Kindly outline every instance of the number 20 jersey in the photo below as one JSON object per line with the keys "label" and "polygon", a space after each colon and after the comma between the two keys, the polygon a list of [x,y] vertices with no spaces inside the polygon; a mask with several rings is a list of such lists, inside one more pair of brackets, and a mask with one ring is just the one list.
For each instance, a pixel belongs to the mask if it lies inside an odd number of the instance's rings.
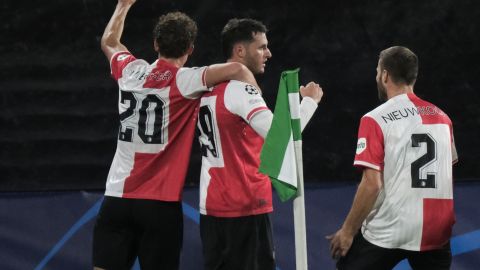
{"label": "number 20 jersey", "polygon": [[385,248],[398,248],[416,251],[438,249],[449,241],[455,219],[453,207],[453,199],[452,164],[458,160],[453,137],[452,123],[448,116],[436,106],[417,97],[412,93],[395,96],[363,117],[360,124],[354,165],[371,168],[383,172],[384,185],[372,210],[362,225],[362,233],[369,242]]}
{"label": "number 20 jersey", "polygon": [[111,165],[106,185],[105,195],[117,197],[171,201],[180,201],[189,161],[195,129],[200,94],[208,89],[205,84],[204,75],[206,68],[178,68],[163,60],[159,60],[152,64],[136,58],[128,52],[120,52],[112,56],[111,63],[112,77],[118,82],[119,90],[119,99],[120,127],[116,152]]}

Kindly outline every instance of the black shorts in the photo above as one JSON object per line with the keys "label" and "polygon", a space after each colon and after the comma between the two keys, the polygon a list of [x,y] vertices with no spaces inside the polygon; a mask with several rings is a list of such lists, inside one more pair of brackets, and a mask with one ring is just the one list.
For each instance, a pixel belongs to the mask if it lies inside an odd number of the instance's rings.
{"label": "black shorts", "polygon": [[268,214],[250,216],[234,218],[223,218],[204,215],[200,216],[200,229],[203,248],[204,262],[204,270],[275,270],[274,251],[270,219]]}
{"label": "black shorts", "polygon": [[359,231],[354,239],[351,247],[346,256],[339,259],[337,263],[337,270],[369,270],[373,269],[378,270],[389,270],[394,268],[398,263],[404,259],[407,259],[413,270],[429,270],[433,269],[438,270],[446,270],[450,269],[452,258],[451,254],[450,243],[447,243],[442,249],[427,251],[411,251],[400,249],[389,249],[377,246],[364,239],[363,235]]}
{"label": "black shorts", "polygon": [[138,256],[139,262],[142,270],[154,269],[175,270],[179,269],[179,260],[183,239],[183,218],[181,202],[168,202],[152,200],[117,198],[105,196],[94,227],[93,250],[93,263],[95,267],[111,270],[130,270]]}

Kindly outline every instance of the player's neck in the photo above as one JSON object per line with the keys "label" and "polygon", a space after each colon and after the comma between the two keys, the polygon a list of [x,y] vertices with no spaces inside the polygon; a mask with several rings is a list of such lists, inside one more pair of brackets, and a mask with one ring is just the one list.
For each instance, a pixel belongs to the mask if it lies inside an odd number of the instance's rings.
{"label": "player's neck", "polygon": [[188,56],[184,56],[177,58],[167,58],[159,56],[159,60],[162,60],[178,68],[179,68],[183,67],[187,60]]}
{"label": "player's neck", "polygon": [[387,95],[389,100],[390,99],[396,96],[404,94],[413,93],[413,85],[394,85],[394,86],[387,90]]}

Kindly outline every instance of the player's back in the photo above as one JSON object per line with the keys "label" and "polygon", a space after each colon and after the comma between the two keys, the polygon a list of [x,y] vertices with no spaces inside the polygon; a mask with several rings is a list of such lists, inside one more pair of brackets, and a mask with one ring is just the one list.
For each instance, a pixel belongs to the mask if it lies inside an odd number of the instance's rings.
{"label": "player's back", "polygon": [[260,152],[263,145],[263,138],[249,125],[249,121],[256,113],[268,109],[259,91],[251,85],[237,81],[230,81],[218,85],[210,92],[202,96],[200,108],[198,125],[200,133],[199,139],[202,147],[202,161],[200,191],[200,213],[209,215],[225,217],[235,217],[267,213],[272,211],[271,192],[271,185],[267,176],[258,172],[260,160]]}
{"label": "player's back", "polygon": [[[395,96],[363,117],[362,122],[363,129],[373,129],[372,138],[366,138],[358,144],[365,143],[357,152],[357,156],[362,154],[363,149],[369,147],[377,150],[366,152],[375,157],[371,160],[384,160],[378,164],[378,169],[383,171],[384,188],[379,196],[374,210],[366,220],[363,233],[366,239],[377,245],[389,248],[401,248],[409,250],[426,250],[440,247],[449,238],[454,221],[452,179],[452,162],[456,160],[456,153],[453,141],[452,123],[446,114],[434,105],[419,98],[412,93]],[[360,166],[363,158],[356,158],[356,164]]]}
{"label": "player's back", "polygon": [[119,87],[119,102],[120,126],[116,153],[111,166],[107,182],[106,195],[119,197],[149,199],[168,201],[179,201],[188,165],[195,128],[196,114],[199,102],[199,93],[207,88],[203,79],[205,68],[196,69],[190,68],[179,68],[164,60],[160,60],[150,65],[146,61],[136,58],[126,51],[113,56],[111,63],[113,77],[117,80]]}

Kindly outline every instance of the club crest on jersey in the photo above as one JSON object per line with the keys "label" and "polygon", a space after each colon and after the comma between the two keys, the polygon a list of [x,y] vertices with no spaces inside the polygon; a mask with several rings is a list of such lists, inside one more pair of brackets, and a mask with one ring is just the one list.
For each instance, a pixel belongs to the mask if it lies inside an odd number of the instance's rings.
{"label": "club crest on jersey", "polygon": [[245,90],[248,94],[253,95],[258,95],[259,93],[259,91],[252,85],[247,85],[249,84],[245,85]]}
{"label": "club crest on jersey", "polygon": [[361,154],[367,147],[367,143],[366,138],[359,138],[357,143],[356,154]]}

